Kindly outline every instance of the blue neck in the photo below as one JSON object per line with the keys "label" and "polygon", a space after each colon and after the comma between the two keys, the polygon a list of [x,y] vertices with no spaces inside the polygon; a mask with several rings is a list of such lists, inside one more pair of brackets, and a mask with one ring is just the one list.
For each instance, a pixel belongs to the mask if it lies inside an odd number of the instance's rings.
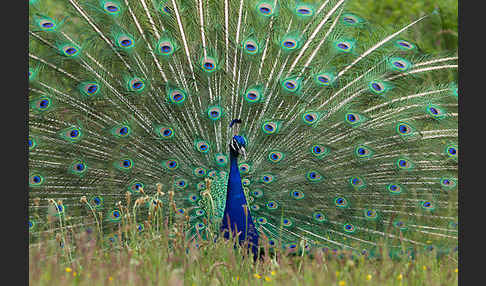
{"label": "blue neck", "polygon": [[[238,162],[238,158],[232,154],[230,152],[230,171],[229,175],[228,186],[231,183],[233,184],[232,188],[228,187],[227,198],[227,199],[233,196],[233,195],[237,195],[237,193],[241,188],[241,193],[244,194],[243,189],[241,183],[241,178],[239,170]],[[241,187],[242,188],[238,187],[238,182],[240,183]],[[243,197],[246,205],[246,200],[244,196]]]}
{"label": "blue neck", "polygon": [[[252,249],[253,254],[257,255],[258,233],[254,225],[244,193],[239,170],[237,157],[230,152],[230,170],[227,189],[227,193],[225,209],[221,227],[221,231],[226,231],[223,236],[228,239],[230,230],[233,236],[238,232],[242,232],[239,236],[239,243],[241,244],[246,240],[253,244]],[[227,224],[229,219],[231,227]],[[247,210],[245,213],[245,206]]]}

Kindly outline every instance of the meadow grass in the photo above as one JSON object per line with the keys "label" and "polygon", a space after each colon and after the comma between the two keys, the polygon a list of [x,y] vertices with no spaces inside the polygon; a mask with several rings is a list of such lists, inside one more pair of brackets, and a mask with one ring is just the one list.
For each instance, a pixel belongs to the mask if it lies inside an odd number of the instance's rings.
{"label": "meadow grass", "polygon": [[352,259],[346,253],[327,255],[320,251],[310,254],[290,256],[278,251],[273,257],[265,256],[254,264],[252,259],[244,258],[240,249],[234,250],[231,242],[203,243],[197,248],[193,245],[188,245],[183,239],[175,240],[172,248],[168,250],[168,239],[162,235],[158,237],[141,236],[139,240],[127,246],[105,249],[96,244],[96,239],[87,234],[79,235],[71,263],[66,263],[63,252],[55,241],[38,244],[30,248],[29,261],[29,273],[30,285],[50,285],[54,283],[62,285],[282,285],[458,285],[458,268],[457,257],[444,257],[438,260],[433,253],[418,255],[415,259],[391,260],[385,254],[384,259],[368,259],[363,256]]}
{"label": "meadow grass", "polygon": [[[36,285],[106,285],[341,285],[458,285],[458,252],[451,252],[440,256],[434,250],[430,252],[417,252],[413,259],[406,257],[395,259],[390,258],[385,247],[378,247],[374,257],[363,256],[346,250],[326,251],[319,249],[289,253],[289,251],[276,248],[270,251],[268,244],[263,243],[263,255],[255,263],[240,247],[234,248],[234,242],[210,238],[206,240],[188,241],[189,221],[185,216],[176,217],[175,212],[168,212],[168,216],[162,216],[161,208],[149,209],[149,214],[142,231],[139,224],[133,224],[136,207],[130,208],[119,205],[120,209],[124,210],[122,219],[110,236],[99,231],[102,220],[95,220],[91,228],[76,228],[71,225],[69,217],[57,216],[57,220],[52,220],[51,229],[42,232],[36,241],[30,244],[29,255],[29,285]],[[175,210],[175,204],[168,208]],[[63,203],[51,201],[57,204]]]}

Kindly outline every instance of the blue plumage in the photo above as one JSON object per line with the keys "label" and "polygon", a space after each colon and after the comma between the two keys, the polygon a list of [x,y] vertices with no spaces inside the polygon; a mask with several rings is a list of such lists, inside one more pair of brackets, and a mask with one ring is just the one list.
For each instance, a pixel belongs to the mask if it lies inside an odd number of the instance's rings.
{"label": "blue plumage", "polygon": [[[227,188],[226,203],[221,228],[224,238],[228,239],[232,236],[238,235],[238,241],[240,245],[244,244],[247,240],[255,259],[258,251],[258,240],[259,236],[252,219],[243,189],[238,163],[238,155],[243,154],[246,143],[243,137],[235,134],[230,145],[230,170]],[[230,126],[241,121],[238,122],[233,120]]]}

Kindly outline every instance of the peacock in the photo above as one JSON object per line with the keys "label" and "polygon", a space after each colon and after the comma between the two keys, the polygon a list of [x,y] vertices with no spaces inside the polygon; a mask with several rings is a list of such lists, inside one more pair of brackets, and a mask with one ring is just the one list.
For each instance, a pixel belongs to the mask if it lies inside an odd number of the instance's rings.
{"label": "peacock", "polygon": [[[346,0],[239,0],[65,0],[56,2],[29,0],[29,235],[31,243],[53,237],[68,226],[75,230],[103,233],[108,245],[127,238],[126,234],[160,230],[163,223],[188,222],[187,240],[211,240],[221,234],[226,238],[237,236],[240,244],[250,243],[253,253],[264,243],[271,248],[291,251],[317,249],[334,250],[343,248],[366,256],[384,242],[391,249],[456,251],[458,235],[458,113],[457,54],[427,55],[413,40],[413,28],[437,15],[430,13],[390,33],[350,10]],[[120,232],[127,219],[135,227]],[[52,2],[62,8],[52,10]]]}

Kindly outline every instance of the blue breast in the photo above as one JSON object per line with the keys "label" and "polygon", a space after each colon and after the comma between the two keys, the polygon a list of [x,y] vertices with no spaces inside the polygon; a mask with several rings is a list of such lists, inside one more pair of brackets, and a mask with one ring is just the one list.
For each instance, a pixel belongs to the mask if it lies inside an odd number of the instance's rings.
{"label": "blue breast", "polygon": [[[227,188],[227,193],[226,202],[221,229],[224,238],[228,239],[230,238],[229,225],[231,225],[231,231],[232,235],[236,235],[237,232],[241,232],[238,239],[241,246],[247,239],[250,244],[255,259],[258,252],[258,234],[249,211],[249,208],[244,194],[239,170],[237,161],[237,157],[230,152],[230,170]],[[244,206],[246,206],[248,210],[245,212]]]}

